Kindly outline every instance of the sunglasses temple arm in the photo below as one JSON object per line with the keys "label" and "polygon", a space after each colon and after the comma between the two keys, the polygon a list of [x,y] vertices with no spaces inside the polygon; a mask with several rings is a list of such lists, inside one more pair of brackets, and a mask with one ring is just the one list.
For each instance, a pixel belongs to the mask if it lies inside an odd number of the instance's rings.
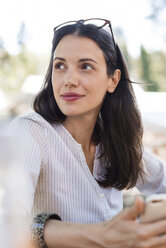
{"label": "sunglasses temple arm", "polygon": [[109,26],[111,33],[112,37],[115,48],[116,50],[116,45],[113,33],[111,24],[109,22]]}

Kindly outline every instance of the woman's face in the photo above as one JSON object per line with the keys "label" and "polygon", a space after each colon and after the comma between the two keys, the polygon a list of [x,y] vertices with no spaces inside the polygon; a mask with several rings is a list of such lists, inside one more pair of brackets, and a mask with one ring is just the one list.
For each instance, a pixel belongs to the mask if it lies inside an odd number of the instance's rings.
{"label": "woman's face", "polygon": [[94,41],[90,39],[85,37],[81,37],[74,35],[67,35],[61,40],[55,50],[54,55],[53,67],[52,76],[52,83],[54,95],[56,101],[60,109],[65,115],[69,117],[74,116],[81,116],[85,115],[90,114],[97,116],[107,91],[111,92],[115,89],[116,85],[115,81],[113,76],[108,77],[105,59],[102,51]]}

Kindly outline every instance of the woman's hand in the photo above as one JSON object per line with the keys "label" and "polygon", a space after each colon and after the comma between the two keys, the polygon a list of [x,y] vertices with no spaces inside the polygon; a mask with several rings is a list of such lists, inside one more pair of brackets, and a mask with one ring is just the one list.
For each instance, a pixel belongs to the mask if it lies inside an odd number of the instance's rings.
{"label": "woman's hand", "polygon": [[109,248],[162,248],[166,247],[166,220],[159,221],[154,223],[146,224],[137,223],[136,218],[144,211],[144,205],[143,201],[139,198],[137,198],[134,205],[130,208],[128,208],[123,211],[118,215],[111,220],[101,223],[101,228],[99,232],[97,241],[101,246],[98,247]]}
{"label": "woman's hand", "polygon": [[118,215],[111,220],[100,223],[94,224],[86,224],[68,223],[60,221],[53,220],[49,220],[44,231],[44,235],[46,243],[49,248],[115,248],[166,248],[166,220],[164,220],[149,224],[141,224],[136,221],[137,217],[143,212],[144,208],[144,204],[141,199],[137,198],[134,205],[130,208],[124,210]]}

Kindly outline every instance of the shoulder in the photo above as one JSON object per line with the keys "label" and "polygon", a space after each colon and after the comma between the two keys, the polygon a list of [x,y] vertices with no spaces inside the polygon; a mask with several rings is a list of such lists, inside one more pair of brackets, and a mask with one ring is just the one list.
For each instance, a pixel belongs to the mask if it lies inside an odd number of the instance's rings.
{"label": "shoulder", "polygon": [[28,146],[35,143],[37,144],[44,149],[45,149],[46,143],[45,141],[47,140],[48,142],[48,135],[53,133],[53,127],[41,116],[35,112],[30,112],[32,113],[27,113],[29,114],[19,116],[13,120],[9,126],[9,131],[10,135],[16,138],[16,140],[21,140],[25,145],[25,143],[29,145]]}
{"label": "shoulder", "polygon": [[58,123],[51,124],[47,121],[40,115],[35,112],[32,112],[25,115],[22,115],[14,119],[11,123],[9,127],[9,131],[12,136],[14,135],[15,137],[19,138],[24,141],[29,140],[34,141],[39,144],[45,149],[46,144],[47,144],[53,141],[52,137],[54,137],[56,141],[59,136],[57,129]]}
{"label": "shoulder", "polygon": [[159,157],[154,154],[144,150],[143,155],[143,168],[146,176],[149,176],[147,177],[152,178],[153,175],[154,179],[158,174],[158,176],[162,174],[162,172],[164,176],[166,173],[166,165]]}
{"label": "shoulder", "polygon": [[15,132],[20,132],[18,133],[25,132],[32,132],[33,134],[41,132],[41,131],[44,132],[48,130],[52,130],[52,127],[49,122],[46,121],[42,116],[35,112],[30,112],[30,113],[16,117],[11,123],[9,127],[9,129]]}
{"label": "shoulder", "polygon": [[[11,123],[9,127],[9,134],[14,138],[15,142],[15,146],[27,153],[33,155],[37,156],[37,155],[42,157],[42,161],[46,162],[47,161],[48,153],[48,144],[49,142],[48,135],[50,132],[50,137],[53,131],[53,127],[41,116],[35,112],[32,112],[25,115],[21,115],[15,118]],[[38,160],[39,162],[39,157]]]}
{"label": "shoulder", "polygon": [[35,112],[30,112],[30,113],[23,115],[21,115],[17,117],[13,120],[12,125],[13,123],[16,124],[14,123],[21,124],[23,121],[26,125],[26,122],[28,126],[28,124],[31,125],[35,125],[35,123],[41,126],[45,126],[50,124],[42,117],[42,116]]}
{"label": "shoulder", "polygon": [[147,166],[151,167],[151,170],[154,166],[154,168],[162,164],[164,164],[164,160],[163,162],[162,159],[158,157],[158,156],[153,153],[149,152],[148,151],[144,149],[143,152],[143,163],[145,167],[149,167]]}

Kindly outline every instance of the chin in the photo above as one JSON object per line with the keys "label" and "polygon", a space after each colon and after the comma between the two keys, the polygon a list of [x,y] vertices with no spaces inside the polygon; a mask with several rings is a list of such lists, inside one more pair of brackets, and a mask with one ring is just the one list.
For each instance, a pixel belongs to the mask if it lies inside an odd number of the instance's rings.
{"label": "chin", "polygon": [[72,117],[79,116],[82,114],[78,113],[68,112],[64,112],[62,113],[68,117]]}
{"label": "chin", "polygon": [[81,113],[81,111],[77,109],[71,108],[72,107],[68,108],[60,108],[61,111],[64,115],[69,116],[74,116],[82,114]]}
{"label": "chin", "polygon": [[86,113],[84,112],[78,111],[74,110],[76,111],[72,110],[73,111],[70,110],[66,111],[68,110],[63,110],[65,111],[61,110],[63,114],[67,116],[68,117],[72,117],[81,116],[82,114],[82,116]]}

